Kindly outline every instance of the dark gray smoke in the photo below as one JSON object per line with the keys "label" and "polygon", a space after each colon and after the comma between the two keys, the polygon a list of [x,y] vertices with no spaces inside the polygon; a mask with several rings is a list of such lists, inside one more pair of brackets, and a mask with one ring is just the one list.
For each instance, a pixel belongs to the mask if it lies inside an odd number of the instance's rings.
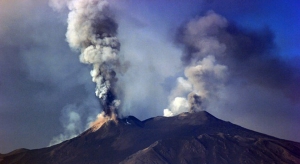
{"label": "dark gray smoke", "polygon": [[120,104],[119,96],[117,96],[116,83],[118,81],[117,74],[120,70],[121,63],[118,53],[120,49],[120,44],[116,36],[118,26],[113,17],[110,11],[108,2],[105,0],[94,0],[90,1],[82,0],[57,1],[53,0],[49,4],[57,9],[61,9],[63,5],[67,5],[70,11],[68,17],[68,30],[66,34],[67,40],[71,48],[80,51],[80,61],[83,63],[93,65],[93,70],[91,71],[92,81],[96,83],[96,96],[100,98],[100,102],[102,106],[104,113],[109,117],[117,113],[117,109]]}
{"label": "dark gray smoke", "polygon": [[192,112],[203,110],[201,108],[202,102],[201,97],[198,95],[192,92],[192,94],[191,92],[188,96],[189,106],[189,111]]}
{"label": "dark gray smoke", "polygon": [[[178,34],[177,41],[185,47],[185,51],[182,57],[182,61],[185,65],[189,65],[196,61],[200,60],[205,56],[208,49],[216,51],[222,50],[218,52],[214,52],[214,56],[219,63],[226,65],[230,69],[231,77],[242,77],[246,78],[252,82],[258,83],[265,86],[279,88],[284,88],[295,82],[298,76],[299,79],[299,74],[295,73],[292,66],[278,57],[278,50],[274,41],[274,35],[267,27],[261,30],[251,31],[238,26],[233,23],[229,22],[224,18],[215,14],[210,14],[210,11],[206,17],[210,18],[205,25],[190,22],[188,26],[183,27]],[[212,24],[208,23],[218,17],[219,21],[223,20],[224,24],[216,23]],[[201,26],[208,26],[205,32],[201,28]],[[213,42],[218,43],[220,47],[216,47],[215,44],[208,44]],[[211,38],[206,40],[202,38]]]}
{"label": "dark gray smoke", "polygon": [[[176,40],[177,43],[184,48],[184,52],[181,58],[182,62],[185,67],[185,75],[187,82],[192,85],[192,92],[189,96],[189,109],[198,110],[203,110],[209,105],[209,102],[216,101],[223,87],[229,84],[236,83],[249,83],[268,88],[280,90],[291,98],[295,98],[298,94],[295,95],[295,89],[299,88],[294,84],[300,80],[299,71],[294,71],[294,68],[278,57],[278,51],[274,40],[274,36],[268,28],[254,31],[247,30],[236,25],[228,21],[223,17],[209,10],[206,15],[192,20],[180,28]],[[178,114],[173,106],[170,105],[165,114],[168,113]],[[181,82],[174,90],[178,90],[178,88],[184,88]],[[185,97],[187,93],[176,96],[181,97]],[[174,104],[172,101],[176,101],[176,99],[172,99],[170,104]],[[193,95],[197,95],[197,102]],[[187,107],[184,111],[188,111]]]}
{"label": "dark gray smoke", "polygon": [[[300,137],[300,132],[295,125],[299,125],[299,101],[300,95],[299,62],[299,41],[298,28],[300,23],[295,1],[279,1],[275,3],[270,0],[263,1],[259,0],[246,1],[236,0],[214,0],[207,4],[200,0],[124,0],[108,0],[110,9],[106,13],[117,23],[118,39],[122,46],[118,54],[132,63],[126,74],[120,76],[118,69],[115,77],[118,81],[114,83],[115,87],[122,86],[122,96],[119,89],[114,89],[117,100],[123,100],[118,109],[118,115],[133,115],[141,120],[163,114],[161,110],[170,104],[169,109],[174,109],[174,114],[190,110],[188,96],[196,87],[190,83],[192,79],[198,83],[204,80],[207,96],[197,93],[201,98],[201,108],[220,118],[251,129],[279,137],[299,141]],[[92,65],[79,63],[77,57],[81,52],[81,48],[76,48],[78,55],[73,54],[65,41],[66,22],[69,9],[75,9],[75,0],[51,0],[50,5],[60,10],[60,14],[54,13],[48,6],[49,0],[0,0],[0,104],[1,108],[0,123],[0,154],[22,147],[33,149],[46,146],[54,135],[63,140],[79,134],[86,129],[91,122],[95,120],[97,114],[101,112],[100,99],[94,95],[95,85],[91,80],[89,73]],[[199,38],[207,38],[215,39],[226,47],[222,57],[214,55],[206,59],[206,72],[203,66],[190,75],[197,78],[188,79],[184,74],[184,67],[192,65],[192,61],[203,61],[202,57],[197,57],[196,53],[200,51],[197,45],[187,41],[192,38],[191,34],[187,29],[188,23],[195,22],[204,16],[203,12],[212,9],[227,19],[224,28],[215,22],[214,28],[208,23],[209,28],[220,31],[203,37],[195,37],[195,43],[200,44]],[[225,67],[223,79],[217,78],[212,70],[207,70],[210,63],[218,64]],[[174,45],[174,33],[181,24],[177,37],[177,45]],[[197,25],[190,25],[191,30]],[[235,24],[228,20],[235,20]],[[111,11],[116,16],[111,16]],[[298,56],[298,60],[292,59]],[[192,56],[189,60],[188,55]]]}
{"label": "dark gray smoke", "polygon": [[[183,64],[185,65],[185,75],[186,79],[184,83],[179,83],[175,90],[182,88],[187,91],[192,91],[188,97],[189,104],[188,108],[182,109],[180,112],[191,110],[194,111],[205,110],[209,100],[215,98],[218,92],[223,86],[227,79],[228,69],[226,65],[220,63],[217,59],[217,57],[224,56],[226,52],[226,46],[218,40],[215,36],[219,33],[222,28],[227,26],[227,20],[218,15],[213,12],[209,12],[206,16],[190,21],[187,25],[183,27],[181,32],[178,38],[178,42],[184,45],[185,51],[182,57]],[[177,104],[177,106],[170,105],[169,108],[164,110],[164,116],[171,116],[180,113],[175,109],[182,105],[175,101],[179,100],[176,98],[171,100],[171,104]],[[179,93],[176,97],[184,98],[187,93]]]}

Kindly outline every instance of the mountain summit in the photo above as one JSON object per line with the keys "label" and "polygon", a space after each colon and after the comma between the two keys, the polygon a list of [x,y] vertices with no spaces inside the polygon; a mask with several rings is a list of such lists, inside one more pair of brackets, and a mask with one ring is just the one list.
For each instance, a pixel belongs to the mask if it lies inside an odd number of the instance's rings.
{"label": "mountain summit", "polygon": [[80,135],[72,139],[66,141],[54,146],[34,150],[20,149],[4,155],[0,155],[0,164],[57,164],[61,163],[66,164],[114,164],[118,163],[127,164],[148,164],[153,163],[162,164],[166,163],[175,164],[230,164],[254,164],[263,163],[268,164],[272,163],[279,164],[300,164],[300,143],[280,139],[252,131],[219,119],[204,111],[195,113],[185,113],[172,117],[156,117],[141,121],[132,116],[114,121],[109,121],[104,124],[96,131],[89,129]]}

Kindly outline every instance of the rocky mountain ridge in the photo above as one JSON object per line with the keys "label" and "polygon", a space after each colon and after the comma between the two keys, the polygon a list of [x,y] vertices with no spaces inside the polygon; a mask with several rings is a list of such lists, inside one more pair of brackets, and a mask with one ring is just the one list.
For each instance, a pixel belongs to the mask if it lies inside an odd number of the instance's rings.
{"label": "rocky mountain ridge", "polygon": [[232,163],[257,164],[257,163],[300,164],[300,143],[280,139],[252,131],[219,119],[204,111],[195,113],[183,113],[177,116],[171,117],[156,117],[141,121],[132,116],[123,119],[119,119],[117,122],[111,121],[105,123],[101,128],[96,131],[89,129],[80,135],[74,138],[51,147],[33,150],[22,149],[6,154],[0,156],[0,164],[38,164],[42,163],[49,164],[56,164],[60,163],[67,164],[97,164],[95,163],[108,164],[120,163],[127,164],[154,163],[178,163],[182,164],[186,163],[191,164],[207,163],[212,164]]}

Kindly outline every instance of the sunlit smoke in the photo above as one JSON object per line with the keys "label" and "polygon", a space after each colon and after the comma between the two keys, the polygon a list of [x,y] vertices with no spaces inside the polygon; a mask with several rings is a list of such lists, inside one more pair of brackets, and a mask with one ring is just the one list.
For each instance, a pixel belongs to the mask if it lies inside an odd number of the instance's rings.
{"label": "sunlit smoke", "polygon": [[164,116],[170,117],[171,116],[185,112],[187,112],[189,108],[189,103],[187,99],[183,97],[176,97],[175,99],[174,97],[174,101],[173,99],[169,106],[169,109],[164,109]]}
{"label": "sunlit smoke", "polygon": [[[180,38],[182,43],[188,46],[194,50],[186,52],[182,57],[183,65],[185,65],[185,75],[186,79],[182,77],[178,78],[178,83],[176,88],[171,92],[169,109],[164,109],[164,116],[171,116],[189,111],[192,112],[204,110],[210,98],[214,97],[216,92],[222,87],[225,81],[227,72],[227,66],[218,63],[215,57],[224,55],[226,49],[225,45],[219,42],[215,35],[220,32],[220,28],[226,27],[227,21],[223,18],[213,12],[209,12],[206,16],[191,21],[184,27]],[[183,97],[188,97],[187,99]]]}

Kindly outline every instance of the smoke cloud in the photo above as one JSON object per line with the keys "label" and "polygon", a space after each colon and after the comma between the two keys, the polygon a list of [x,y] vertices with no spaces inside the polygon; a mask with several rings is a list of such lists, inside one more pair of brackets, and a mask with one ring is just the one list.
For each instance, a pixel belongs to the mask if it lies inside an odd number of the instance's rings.
{"label": "smoke cloud", "polygon": [[57,136],[53,137],[49,144],[49,146],[51,146],[60,143],[64,141],[75,137],[80,134],[85,130],[91,127],[91,124],[95,121],[96,117],[96,116],[100,111],[98,103],[93,97],[89,96],[82,100],[78,103],[75,103],[67,105],[62,109],[61,114],[60,121],[63,127],[63,132]]}
{"label": "smoke cloud", "polygon": [[65,107],[62,111],[62,123],[65,130],[64,133],[59,135],[55,137],[50,141],[49,146],[51,146],[62,142],[68,139],[76,137],[77,135],[81,133],[83,129],[82,124],[81,115],[76,111],[78,108],[74,103],[73,105],[69,105]]}
{"label": "smoke cloud", "polygon": [[[150,0],[109,0],[105,1],[91,0],[84,1],[72,0],[28,0],[14,1],[0,1],[0,97],[1,101],[0,116],[0,148],[1,154],[22,147],[33,149],[46,146],[53,136],[59,137],[60,132],[65,140],[92,126],[101,125],[101,120],[107,121],[113,119],[115,115],[109,115],[101,111],[106,105],[100,105],[100,100],[94,93],[96,84],[91,81],[90,71],[98,61],[100,76],[108,82],[96,82],[111,92],[112,100],[123,100],[117,108],[118,117],[133,115],[141,120],[160,115],[169,116],[192,110],[206,110],[217,117],[251,129],[286,139],[299,140],[300,136],[296,125],[299,125],[300,72],[299,61],[299,26],[297,2],[280,0],[275,2],[270,0],[261,1],[219,0],[210,1],[194,0]],[[123,67],[123,58],[131,63],[127,71]],[[79,59],[87,64],[83,64],[78,61],[78,54],[82,54]],[[97,77],[98,71],[93,71],[93,77]],[[119,46],[111,46],[112,42],[118,43]],[[68,30],[68,42],[66,42],[66,30]],[[207,13],[207,9],[216,11]],[[77,128],[68,128],[76,124]],[[100,37],[105,32],[109,35]],[[74,119],[76,114],[80,116]]]}
{"label": "smoke cloud", "polygon": [[[188,94],[188,99],[183,101],[183,97],[187,94],[180,94],[171,101],[169,108],[164,110],[165,116],[170,116],[179,114],[178,108],[181,109],[180,112],[185,111],[200,111],[205,109],[210,99],[214,99],[217,95],[218,90],[223,87],[227,76],[227,66],[218,63],[215,56],[223,56],[227,47],[215,37],[222,27],[226,27],[227,23],[226,19],[225,19],[211,11],[205,16],[191,21],[184,27],[181,35],[178,39],[186,45],[186,51],[182,57],[182,61],[185,66],[185,74],[186,80],[182,76],[177,80],[185,81],[177,84],[179,85],[173,90],[171,95],[178,92],[178,88],[187,88],[192,92]],[[184,104],[188,101],[188,107]],[[183,106],[180,102],[183,102]],[[184,110],[182,106],[186,108]]]}
{"label": "smoke cloud", "polygon": [[80,60],[82,63],[89,64],[93,66],[91,73],[92,81],[96,83],[96,96],[99,97],[104,113],[110,117],[115,114],[117,114],[117,109],[121,102],[118,96],[116,83],[118,80],[117,73],[121,73],[121,66],[120,57],[118,54],[120,48],[120,44],[116,36],[118,27],[110,11],[108,2],[105,0],[98,0],[88,1],[84,0],[62,1],[58,1],[50,1],[50,6],[60,10],[66,5],[70,11],[68,17],[68,29],[66,35],[67,41],[72,49],[80,51]]}
{"label": "smoke cloud", "polygon": [[[177,87],[171,92],[171,97],[169,108],[164,110],[164,115],[167,116],[178,114],[183,111],[196,111],[210,109],[216,104],[228,89],[236,90],[244,84],[249,84],[272,90],[278,90],[282,92],[292,99],[295,99],[295,91],[300,89],[294,85],[295,81],[299,82],[299,71],[295,68],[279,58],[277,49],[274,41],[274,37],[272,33],[267,27],[260,30],[251,31],[238,26],[212,11],[208,11],[204,16],[193,19],[179,28],[178,33],[176,38],[176,42],[179,46],[183,45],[183,55],[181,56],[182,64],[185,68],[184,70],[185,77],[181,77],[187,84],[191,85],[190,94],[177,92],[183,90],[178,88],[186,88],[182,83],[178,83]],[[236,89],[233,89],[233,85],[236,85]],[[175,97],[173,93],[179,93]],[[188,100],[188,107],[185,105]],[[187,100],[183,98],[187,96]]]}
{"label": "smoke cloud", "polygon": [[[146,108],[150,103],[152,109],[162,105],[153,106],[153,101],[163,105],[167,92],[162,84],[165,79],[165,85],[174,84],[169,79],[177,79],[177,84],[170,92],[168,98],[169,102],[168,109],[163,110],[164,116],[172,116],[185,112],[195,112],[203,110],[212,110],[212,108],[220,108],[215,104],[225,103],[229,100],[223,96],[229,93],[237,93],[240,87],[250,83],[258,90],[265,88],[282,92],[291,97],[295,97],[295,93],[290,91],[295,87],[295,81],[299,81],[299,77],[291,67],[277,56],[277,51],[273,33],[267,27],[257,30],[249,30],[239,26],[213,11],[209,11],[205,14],[190,20],[179,27],[175,38],[176,48],[171,48],[169,39],[166,31],[167,27],[162,26],[162,31],[143,32],[146,30],[156,28],[151,17],[144,18],[143,14],[138,15],[133,11],[126,13],[129,9],[120,5],[114,0],[113,12],[117,14],[116,19],[107,1],[98,0],[89,2],[78,0],[57,2],[53,0],[50,5],[61,11],[66,5],[70,11],[68,18],[67,40],[71,48],[80,52],[80,62],[94,66],[91,72],[92,81],[96,83],[96,94],[100,99],[103,110],[98,116],[98,120],[90,124],[94,130],[98,129],[103,123],[114,118],[132,114],[140,116],[142,112],[145,118],[154,115],[160,115],[158,111],[152,111]],[[131,61],[131,68],[124,76],[120,77],[125,67],[123,58],[120,54],[125,54],[124,58]],[[182,70],[178,69],[176,58],[180,48],[182,48],[181,62]],[[154,56],[155,52],[152,47],[162,50],[166,49],[166,54]],[[174,58],[174,64],[166,64],[169,58]],[[118,26],[122,26],[117,37]],[[122,51],[120,47],[119,37],[122,42]],[[180,15],[179,20],[187,16]],[[119,2],[126,7],[125,2]],[[171,52],[176,55],[168,56]]]}
{"label": "smoke cloud", "polygon": [[[230,22],[223,25],[216,25],[219,29],[217,33],[212,34],[212,37],[216,38],[219,43],[223,45],[224,48],[222,53],[218,52],[215,56],[216,60],[220,63],[227,66],[230,72],[230,79],[242,78],[246,79],[250,82],[264,87],[280,89],[292,86],[293,82],[291,81],[298,81],[299,75],[298,71],[294,71],[293,65],[290,65],[279,57],[278,56],[278,51],[274,39],[273,33],[266,27],[262,29],[253,31],[238,26]],[[195,58],[196,58],[200,55],[194,56],[195,53],[186,53],[183,56],[183,62],[189,62]],[[198,46],[190,43],[183,38],[180,42],[186,45],[186,51],[191,52],[190,47]],[[219,18],[225,20],[225,18],[218,16]],[[201,49],[205,49],[202,46]]]}

